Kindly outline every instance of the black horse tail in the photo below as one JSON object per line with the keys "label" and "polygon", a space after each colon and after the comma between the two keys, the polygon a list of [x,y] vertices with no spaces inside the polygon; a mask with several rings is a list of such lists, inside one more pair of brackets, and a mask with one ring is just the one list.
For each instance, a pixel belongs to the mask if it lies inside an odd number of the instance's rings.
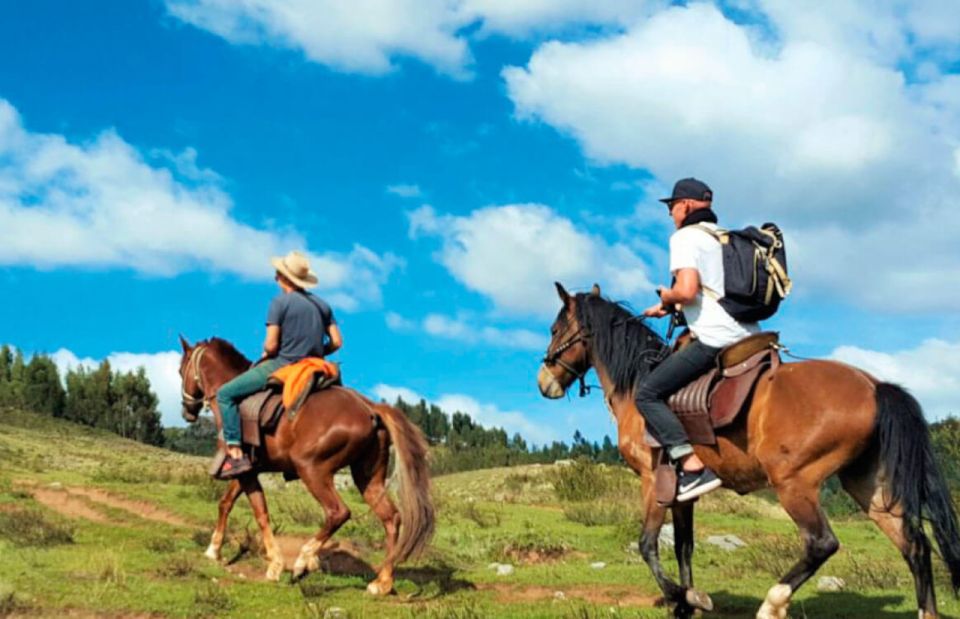
{"label": "black horse tail", "polygon": [[903,512],[903,526],[908,541],[917,549],[930,548],[924,531],[924,520],[929,521],[944,561],[950,573],[954,594],[960,589],[960,533],[949,489],[935,458],[929,431],[920,406],[916,399],[901,387],[888,383],[880,383],[876,386],[877,424],[882,459],[887,479],[886,505],[888,509],[899,507]]}

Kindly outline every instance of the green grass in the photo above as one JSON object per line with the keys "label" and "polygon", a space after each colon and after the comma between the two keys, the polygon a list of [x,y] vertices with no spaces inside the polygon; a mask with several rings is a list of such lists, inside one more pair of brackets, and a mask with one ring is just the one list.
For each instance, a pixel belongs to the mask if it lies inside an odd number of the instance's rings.
{"label": "green grass", "polygon": [[[251,617],[260,616],[322,618],[343,608],[349,617],[391,618],[564,617],[576,618],[666,617],[666,610],[651,605],[659,591],[631,543],[637,539],[641,510],[639,480],[621,468],[532,466],[461,473],[436,478],[434,489],[439,517],[436,539],[425,557],[397,571],[397,595],[384,600],[365,595],[366,575],[317,573],[295,586],[286,575],[280,585],[260,579],[267,566],[258,555],[257,529],[243,497],[232,516],[225,558],[239,557],[230,569],[203,557],[224,485],[205,477],[206,461],[132,443],[109,434],[19,412],[0,410],[0,615],[59,616]],[[698,506],[695,565],[698,585],[713,596],[717,609],[710,617],[752,617],[767,590],[799,556],[800,544],[793,524],[769,497],[740,497],[722,491],[703,499]],[[915,617],[912,579],[898,552],[873,525],[860,517],[840,514],[832,523],[844,547],[819,573],[844,578],[848,589],[839,593],[819,593],[809,584],[796,595],[792,617]],[[32,498],[34,489],[55,487],[99,489],[118,497],[158,506],[187,524],[180,526],[156,522],[133,512],[89,502],[109,523],[67,516]],[[282,535],[307,539],[322,523],[322,511],[301,486],[272,475],[263,478],[274,522]],[[354,516],[334,539],[350,540],[371,566],[383,556],[383,531],[355,490],[342,492]],[[960,617],[960,605],[949,595],[945,571],[937,567],[937,586],[944,616]],[[748,543],[747,547],[730,553],[704,543],[709,535],[734,534]],[[499,577],[490,563],[513,564],[514,574]],[[671,551],[662,552],[666,570],[677,573]],[[592,562],[605,562],[604,569],[591,569]]]}

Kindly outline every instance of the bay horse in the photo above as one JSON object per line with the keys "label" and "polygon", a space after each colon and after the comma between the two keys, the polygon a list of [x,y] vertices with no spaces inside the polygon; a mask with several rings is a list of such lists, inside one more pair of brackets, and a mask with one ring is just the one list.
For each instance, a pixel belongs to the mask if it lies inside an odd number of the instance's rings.
{"label": "bay horse", "polygon": [[[273,432],[264,436],[256,453],[257,469],[230,482],[219,504],[219,517],[205,556],[219,561],[229,514],[241,492],[247,495],[260,528],[268,564],[266,579],[278,581],[285,565],[271,528],[265,497],[257,476],[259,472],[295,473],[324,510],[325,519],[319,532],[303,545],[293,569],[294,581],[319,568],[318,551],[352,515],[334,486],[334,473],[348,465],[357,489],[382,522],[386,536],[385,559],[366,591],[377,596],[392,593],[394,565],[422,552],[434,532],[435,520],[427,461],[427,444],[421,431],[397,408],[374,402],[351,389],[333,386],[310,395],[292,420],[285,412]],[[192,346],[181,335],[182,356],[180,366],[184,419],[195,422],[204,404],[213,410],[219,432],[218,445],[223,450],[222,423],[215,396],[219,387],[251,366],[251,362],[227,341],[215,337]],[[395,447],[400,509],[395,506],[386,490],[390,443]]]}
{"label": "bay horse", "polygon": [[[785,619],[792,595],[840,546],[820,505],[820,486],[835,473],[845,489],[865,513],[899,549],[913,575],[920,619],[938,618],[931,562],[931,546],[923,527],[928,521],[950,575],[954,594],[960,586],[960,537],[949,490],[936,462],[926,422],[918,402],[901,387],[880,381],[860,369],[835,361],[811,360],[784,364],[759,380],[749,405],[733,425],[717,431],[717,445],[693,447],[696,453],[723,481],[724,486],[742,494],[772,486],[783,508],[798,526],[804,546],[804,555],[768,592],[756,615],[758,619]],[[619,304],[603,298],[596,284],[591,292],[571,295],[557,282],[556,287],[563,305],[551,328],[551,338],[537,381],[543,397],[559,398],[592,367],[597,374],[609,407],[617,422],[619,450],[630,467],[642,477],[645,517],[640,543],[641,552],[675,617],[690,617],[695,609],[712,610],[710,596],[693,588],[693,502],[672,506],[680,584],[665,575],[658,557],[658,538],[667,510],[655,501],[653,469],[660,453],[646,443],[644,421],[635,405],[633,391],[637,383],[666,352],[667,343],[642,320]]]}

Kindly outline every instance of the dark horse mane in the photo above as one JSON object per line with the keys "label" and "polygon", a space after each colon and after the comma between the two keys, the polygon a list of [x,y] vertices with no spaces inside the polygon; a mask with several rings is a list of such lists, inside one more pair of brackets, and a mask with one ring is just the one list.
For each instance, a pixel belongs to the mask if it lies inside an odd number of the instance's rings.
{"label": "dark horse mane", "polygon": [[236,370],[245,370],[250,367],[251,361],[244,356],[236,347],[227,340],[217,337],[211,338],[198,342],[196,346],[204,345],[214,350],[219,358],[227,365]]}
{"label": "dark horse mane", "polygon": [[632,392],[638,381],[646,375],[654,364],[659,361],[667,346],[666,341],[649,327],[643,317],[635,315],[623,304],[592,294],[580,293],[576,295],[578,323],[589,333],[594,359],[603,365],[614,386],[615,394],[628,394]]}

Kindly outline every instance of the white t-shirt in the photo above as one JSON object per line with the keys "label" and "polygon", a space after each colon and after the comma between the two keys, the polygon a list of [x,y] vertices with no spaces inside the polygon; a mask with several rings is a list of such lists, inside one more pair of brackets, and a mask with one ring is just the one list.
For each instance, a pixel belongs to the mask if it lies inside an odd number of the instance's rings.
{"label": "white t-shirt", "polygon": [[[670,271],[675,275],[679,269],[692,268],[698,271],[701,284],[721,297],[725,289],[721,244],[710,234],[693,226],[687,226],[675,232],[670,239]],[[682,308],[690,330],[705,344],[714,347],[725,347],[760,330],[757,323],[740,323],[732,317],[709,295],[704,295],[702,287],[693,302]],[[717,226],[710,222],[701,225],[717,230]]]}

